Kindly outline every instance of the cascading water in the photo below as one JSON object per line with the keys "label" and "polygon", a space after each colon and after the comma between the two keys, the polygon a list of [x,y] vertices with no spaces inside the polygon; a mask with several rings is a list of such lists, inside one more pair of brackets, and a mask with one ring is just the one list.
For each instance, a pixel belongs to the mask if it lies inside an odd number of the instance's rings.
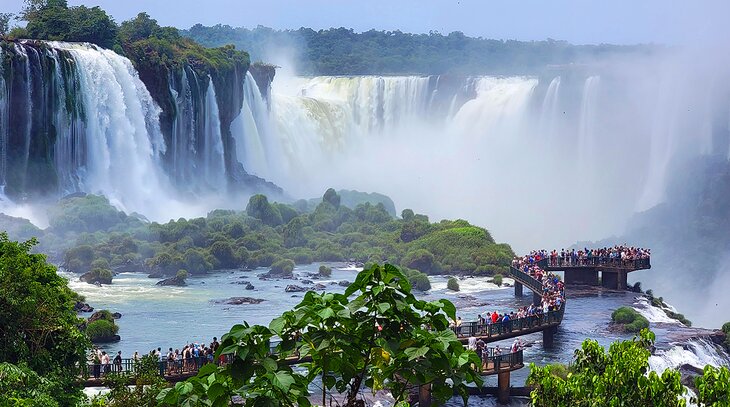
{"label": "cascading water", "polygon": [[542,104],[539,127],[544,130],[543,137],[548,140],[552,140],[557,136],[556,131],[557,122],[559,119],[558,111],[559,107],[559,94],[561,79],[559,75],[551,81]]}
{"label": "cascading water", "polygon": [[179,80],[173,75],[170,90],[174,97],[176,104],[176,113],[172,128],[172,144],[171,148],[172,158],[172,174],[177,183],[191,183],[196,173],[194,168],[190,164],[194,162],[193,158],[196,154],[196,117],[198,110],[195,105],[194,91],[198,94],[198,82],[196,77],[189,78],[188,71],[194,76],[194,71],[185,68],[181,71]]}
{"label": "cascading water", "polygon": [[271,146],[275,141],[269,131],[268,108],[252,75],[247,72],[243,85],[243,101],[241,109],[238,115],[231,124],[231,131],[236,144],[236,152],[239,160],[249,172],[258,175],[266,173],[269,168],[267,160],[270,157],[275,159],[275,152],[271,151]]}
{"label": "cascading water", "polygon": [[130,211],[148,211],[153,208],[161,193],[166,193],[165,177],[157,163],[156,156],[165,147],[158,127],[151,134],[148,130],[156,127],[147,123],[157,121],[159,109],[138,77],[130,61],[109,50],[100,49],[88,45],[53,43],[55,47],[68,51],[78,66],[77,71],[85,113],[85,142],[83,147],[87,151],[80,190],[103,193],[114,203]]}
{"label": "cascading water", "polygon": [[205,98],[205,119],[203,155],[203,170],[207,183],[216,190],[221,191],[225,190],[226,177],[225,170],[224,150],[221,132],[221,127],[215,89],[212,79],[209,76],[209,83]]}
{"label": "cascading water", "polygon": [[[6,177],[7,171],[7,158],[9,118],[9,102],[8,91],[4,77],[4,69],[1,63],[0,66],[0,199],[3,199],[5,194]],[[0,61],[4,58],[4,52],[2,48],[0,48]]]}

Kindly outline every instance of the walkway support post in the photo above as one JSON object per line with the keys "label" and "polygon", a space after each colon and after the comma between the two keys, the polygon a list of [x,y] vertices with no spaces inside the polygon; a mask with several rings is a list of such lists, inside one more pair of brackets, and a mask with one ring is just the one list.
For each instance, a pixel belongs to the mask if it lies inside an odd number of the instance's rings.
{"label": "walkway support post", "polygon": [[514,287],[515,293],[515,297],[519,297],[523,296],[523,284],[516,281],[515,282]]}
{"label": "walkway support post", "polygon": [[510,371],[506,371],[498,373],[498,385],[497,394],[499,403],[503,404],[507,404],[509,402],[510,390]]}
{"label": "walkway support post", "polygon": [[419,406],[424,407],[431,407],[432,403],[431,392],[431,384],[419,385]]}
{"label": "walkway support post", "polygon": [[553,347],[554,343],[554,336],[557,331],[557,326],[553,326],[542,331],[543,335],[543,348],[549,348]]}

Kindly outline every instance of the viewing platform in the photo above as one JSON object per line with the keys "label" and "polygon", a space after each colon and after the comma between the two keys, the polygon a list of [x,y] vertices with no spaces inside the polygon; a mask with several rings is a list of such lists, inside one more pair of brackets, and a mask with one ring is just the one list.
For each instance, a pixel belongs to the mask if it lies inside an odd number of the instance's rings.
{"label": "viewing platform", "polygon": [[554,271],[564,271],[564,281],[566,285],[581,285],[602,286],[610,289],[625,290],[627,286],[627,279],[628,273],[639,270],[651,269],[650,258],[645,258],[633,260],[623,260],[615,258],[600,257],[576,259],[575,261],[570,259],[552,258],[547,257],[538,261],[537,265],[544,270],[549,272]]}

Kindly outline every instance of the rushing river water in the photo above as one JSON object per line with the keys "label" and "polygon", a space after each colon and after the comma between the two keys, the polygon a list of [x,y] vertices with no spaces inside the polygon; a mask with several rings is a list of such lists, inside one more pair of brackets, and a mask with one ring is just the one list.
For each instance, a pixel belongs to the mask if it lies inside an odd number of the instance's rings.
{"label": "rushing river water", "polygon": [[[300,302],[304,293],[285,293],[285,286],[292,284],[307,287],[302,281],[318,270],[320,263],[296,267],[294,274],[298,280],[260,280],[258,275],[267,271],[262,269],[252,271],[224,270],[188,279],[187,287],[165,287],[155,285],[157,281],[141,273],[122,273],[114,277],[113,284],[101,287],[80,282],[77,276],[66,273],[74,290],[85,296],[88,303],[96,309],[106,309],[123,314],[117,322],[121,341],[101,347],[114,355],[120,349],[124,357],[130,357],[135,352],[146,353],[158,347],[180,349],[188,342],[210,343],[214,336],[220,338],[234,324],[246,321],[252,324],[265,324]],[[529,344],[524,353],[525,363],[569,363],[575,349],[588,337],[605,346],[616,340],[632,337],[609,329],[611,312],[622,305],[633,306],[648,318],[657,336],[658,353],[649,360],[654,370],[689,364],[702,368],[706,364],[729,365],[730,361],[721,349],[704,340],[683,340],[693,335],[694,330],[683,326],[668,318],[661,310],[648,306],[645,300],[637,300],[636,294],[624,291],[574,290],[566,290],[567,306],[564,319],[556,334],[554,347],[543,349],[541,332],[521,337]],[[530,304],[532,297],[528,289],[525,296],[516,298],[512,287],[498,287],[482,277],[465,278],[460,281],[460,292],[446,290],[446,276],[431,276],[432,290],[416,295],[423,300],[451,299],[463,320],[475,320],[478,314],[488,311],[510,311]],[[346,289],[336,283],[343,281],[353,281],[358,270],[331,263],[333,270],[331,278],[312,281],[325,284],[327,291],[341,293]],[[241,296],[264,299],[260,304],[229,305],[218,301]],[[512,374],[511,385],[522,386],[530,369],[526,367]],[[244,290],[245,280],[255,285],[255,290]],[[496,377],[489,376],[486,385],[496,386]],[[511,346],[512,339],[497,343],[503,348]],[[481,400],[489,406],[492,400]],[[524,401],[514,400],[516,406]],[[510,286],[513,280],[504,279]]]}

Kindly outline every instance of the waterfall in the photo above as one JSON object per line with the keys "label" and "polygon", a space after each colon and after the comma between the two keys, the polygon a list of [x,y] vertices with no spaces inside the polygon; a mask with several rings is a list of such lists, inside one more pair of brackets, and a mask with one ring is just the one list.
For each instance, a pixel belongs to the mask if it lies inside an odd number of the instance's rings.
{"label": "waterfall", "polygon": [[546,139],[551,140],[556,137],[556,126],[559,119],[558,108],[559,110],[559,92],[561,80],[561,76],[556,76],[550,83],[542,104],[539,126],[541,132]]}
{"label": "waterfall", "polygon": [[704,338],[690,340],[684,345],[676,345],[667,350],[659,351],[648,359],[651,370],[661,373],[668,368],[672,368],[676,369],[685,364],[691,365],[702,370],[706,365],[711,365],[717,367],[730,365],[730,359],[726,353],[715,344]]}
{"label": "waterfall", "polygon": [[[181,70],[179,83],[173,74],[170,86],[170,91],[174,97],[176,105],[176,112],[172,128],[172,175],[178,184],[188,184],[191,182],[195,172],[191,165],[196,152],[195,150],[196,136],[195,132],[196,128],[196,113],[193,90],[197,88],[197,80],[190,82],[187,68]],[[194,74],[194,71],[190,70]]]}
{"label": "waterfall", "polygon": [[[9,122],[9,98],[8,89],[4,77],[4,71],[3,64],[0,63],[0,197],[4,196],[6,183],[7,169],[7,158]],[[2,48],[0,48],[0,61],[2,61],[4,57],[4,52]]]}
{"label": "waterfall", "polygon": [[208,81],[209,82],[205,98],[205,119],[203,155],[203,169],[207,183],[216,190],[221,191],[225,189],[225,167],[224,150],[221,132],[219,113],[214,84],[212,80],[209,76]]}
{"label": "waterfall", "polygon": [[169,196],[165,178],[155,156],[164,148],[158,122],[160,110],[139,78],[130,61],[111,51],[84,44],[50,43],[56,48],[68,51],[73,57],[81,91],[79,95],[84,107],[84,148],[86,153],[84,168],[79,173],[79,190],[105,194],[113,203],[126,210],[154,214],[156,208],[162,209],[160,197]]}
{"label": "waterfall", "polygon": [[578,148],[577,154],[579,165],[583,168],[590,166],[593,162],[596,152],[596,128],[598,93],[598,89],[600,82],[600,77],[596,76],[591,76],[586,79],[582,94],[577,148]]}

